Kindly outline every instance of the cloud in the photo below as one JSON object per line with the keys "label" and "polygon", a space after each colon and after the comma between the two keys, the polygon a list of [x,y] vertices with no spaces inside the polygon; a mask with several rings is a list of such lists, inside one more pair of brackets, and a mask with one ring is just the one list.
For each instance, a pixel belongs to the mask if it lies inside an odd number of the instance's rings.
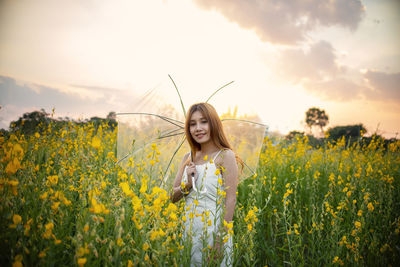
{"label": "cloud", "polygon": [[302,49],[287,49],[282,51],[280,55],[278,67],[279,67],[281,73],[287,77],[291,78],[295,82],[307,79],[321,79],[334,76],[344,70],[336,61],[336,52],[330,43],[325,41],[320,41],[311,45],[307,52]]}
{"label": "cloud", "polygon": [[302,84],[305,90],[326,100],[343,101],[347,101],[359,98],[363,95],[362,94],[369,91],[369,89],[350,80],[343,78],[335,78],[335,79],[324,81],[307,81]]}
{"label": "cloud", "polygon": [[291,80],[292,83],[301,85],[306,91],[323,99],[334,101],[348,101],[360,97],[362,92],[366,87],[358,84],[347,77],[347,68],[339,64],[337,58],[337,52],[329,42],[323,40],[311,44],[307,49],[295,48],[283,49],[280,54],[278,68],[282,77]]}
{"label": "cloud", "polygon": [[338,101],[348,101],[356,99],[366,99],[375,101],[392,100],[396,101],[400,100],[400,73],[388,73],[369,70],[363,74],[356,70],[348,66],[341,65],[338,61],[337,53],[330,43],[324,41],[320,41],[310,45],[307,49],[294,48],[282,49],[280,53],[278,68],[282,77],[288,77],[291,82],[295,84],[300,84],[308,92],[318,96],[325,100]]}
{"label": "cloud", "polygon": [[319,26],[331,26],[336,25],[355,30],[366,12],[361,0],[310,0],[306,1],[288,0],[283,1],[269,0],[208,0],[194,0],[201,8],[215,10],[219,12],[230,20],[238,23],[241,27],[254,30],[262,40],[273,43],[288,44],[293,44],[306,39],[307,33]]}
{"label": "cloud", "polygon": [[374,89],[369,92],[368,96],[372,98],[376,98],[389,100],[400,101],[400,72],[396,73],[388,73],[370,70],[369,70],[364,74],[365,80],[366,78],[368,84]]}

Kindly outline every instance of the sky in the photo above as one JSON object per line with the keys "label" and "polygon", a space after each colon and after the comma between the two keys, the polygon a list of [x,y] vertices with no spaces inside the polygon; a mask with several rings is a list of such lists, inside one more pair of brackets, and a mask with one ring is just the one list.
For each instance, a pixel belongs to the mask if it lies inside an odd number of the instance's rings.
{"label": "sky", "polygon": [[98,116],[105,117],[110,111],[121,112],[147,111],[162,112],[165,102],[180,111],[180,102],[169,74],[179,89],[186,108],[193,103],[204,101],[218,88],[230,82],[235,81],[216,94],[211,102],[220,114],[237,105],[239,114],[258,115],[271,129],[285,134],[292,130],[306,131],[305,112],[312,107],[323,109],[329,116],[329,127],[363,123],[370,134],[377,132],[386,137],[395,137],[400,130],[400,24],[400,0],[288,0],[284,1],[268,0],[187,0],[149,0],[145,1],[127,0],[72,0],[68,1],[48,0],[25,1],[0,0],[0,127],[5,128],[24,113],[43,108],[50,113],[54,107],[54,116],[82,119]]}

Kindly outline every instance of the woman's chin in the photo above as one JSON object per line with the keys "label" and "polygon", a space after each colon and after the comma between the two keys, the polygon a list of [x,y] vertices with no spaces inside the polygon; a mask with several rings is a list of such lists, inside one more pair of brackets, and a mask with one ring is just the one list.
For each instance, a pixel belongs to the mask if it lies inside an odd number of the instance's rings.
{"label": "woman's chin", "polygon": [[207,139],[203,137],[204,138],[196,139],[198,140],[195,139],[196,142],[200,144],[204,144],[208,142],[210,140],[208,139]]}

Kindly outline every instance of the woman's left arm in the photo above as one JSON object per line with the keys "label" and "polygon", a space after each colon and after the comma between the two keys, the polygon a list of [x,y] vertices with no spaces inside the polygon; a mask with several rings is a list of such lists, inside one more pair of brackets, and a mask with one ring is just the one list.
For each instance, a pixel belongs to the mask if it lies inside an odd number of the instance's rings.
{"label": "woman's left arm", "polygon": [[236,203],[236,193],[238,182],[238,168],[235,155],[232,150],[226,150],[223,157],[223,161],[221,164],[224,169],[222,175],[224,179],[226,196],[225,201],[225,214],[224,218],[227,223],[232,221]]}

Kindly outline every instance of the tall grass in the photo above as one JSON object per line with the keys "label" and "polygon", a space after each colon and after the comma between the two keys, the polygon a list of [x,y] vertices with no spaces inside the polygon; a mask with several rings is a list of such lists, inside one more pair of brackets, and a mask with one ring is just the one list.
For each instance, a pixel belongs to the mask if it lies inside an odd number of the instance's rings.
{"label": "tall grass", "polygon": [[[55,130],[52,125],[31,136],[25,136],[17,133],[0,137],[0,265],[48,266],[61,265],[100,266],[146,266],[150,265],[167,266],[187,265],[190,261],[189,246],[182,238],[183,202],[172,204],[169,199],[167,190],[157,187],[162,176],[159,169],[159,151],[156,145],[150,147],[145,161],[130,161],[130,173],[116,165],[116,132],[108,130],[106,124],[97,129],[92,125],[80,126],[70,123],[65,129]],[[399,251],[400,243],[400,186],[400,142],[394,143],[384,150],[381,140],[377,139],[366,146],[345,147],[344,141],[318,149],[312,149],[307,143],[307,139],[300,139],[289,145],[274,145],[266,138],[257,175],[240,183],[234,220],[234,265],[239,266],[306,266],[313,265],[386,266],[400,261]]]}

